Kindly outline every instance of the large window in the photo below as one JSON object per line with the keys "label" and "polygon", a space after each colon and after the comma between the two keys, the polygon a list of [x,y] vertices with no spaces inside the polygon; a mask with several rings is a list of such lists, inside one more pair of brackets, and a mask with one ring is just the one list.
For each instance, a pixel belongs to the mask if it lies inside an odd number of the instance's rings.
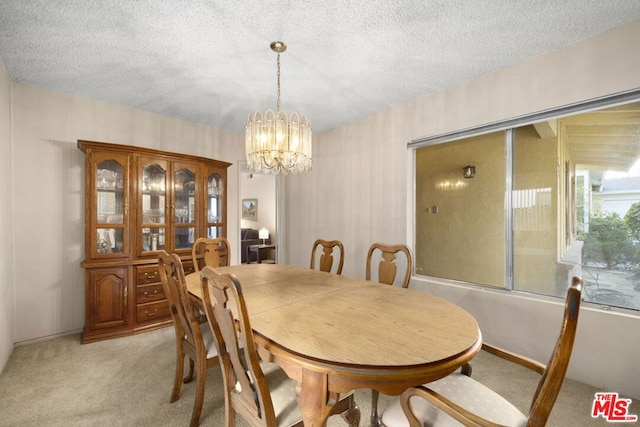
{"label": "large window", "polygon": [[[564,296],[571,276],[580,274],[584,281],[584,297],[586,301],[636,310],[640,309],[640,141],[640,102],[629,102],[580,113],[573,112],[501,128],[467,131],[464,136],[440,137],[416,143],[416,228],[415,251],[417,274],[468,283],[552,296]],[[472,177],[462,169],[473,165]]]}
{"label": "large window", "polygon": [[[505,216],[504,203],[505,181],[505,132],[490,133],[453,142],[424,147],[416,151],[416,220],[418,225],[416,236],[416,272],[420,274],[491,286],[505,287]],[[475,178],[463,178],[463,166],[475,166]]]}

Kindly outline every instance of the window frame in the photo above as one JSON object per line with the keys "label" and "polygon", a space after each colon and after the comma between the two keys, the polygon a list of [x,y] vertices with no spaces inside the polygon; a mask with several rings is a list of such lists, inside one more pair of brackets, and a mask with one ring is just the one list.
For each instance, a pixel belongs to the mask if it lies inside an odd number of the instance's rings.
{"label": "window frame", "polygon": [[[518,128],[543,121],[561,118],[634,102],[640,102],[640,88],[617,93],[548,109],[516,117],[444,133],[412,140],[407,145],[412,165],[410,169],[411,177],[411,226],[409,231],[414,253],[416,249],[416,235],[418,227],[416,217],[416,178],[417,174],[416,165],[416,152],[419,148],[452,142],[463,139],[501,131],[505,131],[505,188],[506,194],[513,194],[513,157],[514,131]],[[514,292],[542,300],[558,300],[559,296],[535,293],[514,288],[513,206],[512,197],[507,197],[505,201],[505,267],[505,287],[500,287],[464,282],[446,278],[413,273],[428,280],[436,280],[443,283],[471,287],[475,289],[482,288],[497,292]],[[601,303],[583,301],[590,306],[602,308],[604,310],[630,314],[636,316],[640,316],[640,309],[633,309],[608,305]]]}

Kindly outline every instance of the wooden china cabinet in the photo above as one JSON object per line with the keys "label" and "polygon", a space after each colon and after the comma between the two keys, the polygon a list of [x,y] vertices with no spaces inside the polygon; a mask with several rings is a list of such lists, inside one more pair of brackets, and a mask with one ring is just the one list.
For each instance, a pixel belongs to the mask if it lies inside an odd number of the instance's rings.
{"label": "wooden china cabinet", "polygon": [[78,148],[85,153],[85,259],[81,264],[85,271],[85,325],[81,342],[85,343],[143,332],[171,324],[171,317],[158,272],[158,255],[161,250],[178,253],[182,259],[187,274],[192,271],[191,246],[198,237],[226,237],[226,184],[227,168],[232,164],[212,159],[124,145],[78,140]]}

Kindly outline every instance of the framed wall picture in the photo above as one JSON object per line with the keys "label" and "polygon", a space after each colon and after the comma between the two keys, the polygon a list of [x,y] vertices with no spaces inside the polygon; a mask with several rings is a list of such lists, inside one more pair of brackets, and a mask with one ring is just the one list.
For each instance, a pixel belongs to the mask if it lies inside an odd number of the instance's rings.
{"label": "framed wall picture", "polygon": [[258,210],[258,203],[257,199],[242,199],[242,220],[248,220],[257,221],[258,217],[257,218]]}

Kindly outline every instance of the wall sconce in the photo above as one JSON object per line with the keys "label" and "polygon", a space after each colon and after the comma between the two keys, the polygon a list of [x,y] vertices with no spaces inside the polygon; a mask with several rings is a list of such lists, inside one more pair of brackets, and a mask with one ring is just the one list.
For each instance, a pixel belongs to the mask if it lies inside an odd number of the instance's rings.
{"label": "wall sconce", "polygon": [[463,177],[466,178],[474,178],[475,176],[475,166],[468,165],[464,167],[463,168]]}
{"label": "wall sconce", "polygon": [[266,228],[262,228],[259,230],[259,234],[258,238],[263,240],[263,247],[266,243],[265,242],[265,240],[269,238],[269,232]]}

